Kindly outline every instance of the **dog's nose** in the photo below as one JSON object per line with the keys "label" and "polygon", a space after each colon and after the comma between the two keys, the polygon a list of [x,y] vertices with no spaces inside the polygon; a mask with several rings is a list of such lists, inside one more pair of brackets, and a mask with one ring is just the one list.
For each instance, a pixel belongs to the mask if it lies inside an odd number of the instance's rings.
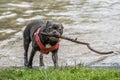
{"label": "dog's nose", "polygon": [[57,34],[57,32],[55,31],[53,31],[53,34]]}
{"label": "dog's nose", "polygon": [[55,29],[52,33],[54,35],[60,35],[59,32],[58,33]]}
{"label": "dog's nose", "polygon": [[54,34],[56,35],[57,33],[58,32],[54,30],[53,33]]}

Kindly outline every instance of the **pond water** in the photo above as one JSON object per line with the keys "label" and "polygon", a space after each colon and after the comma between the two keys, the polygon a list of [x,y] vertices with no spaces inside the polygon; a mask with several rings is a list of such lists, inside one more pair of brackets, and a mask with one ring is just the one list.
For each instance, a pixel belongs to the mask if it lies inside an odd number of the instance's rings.
{"label": "pond water", "polygon": [[[3,50],[0,50],[0,58],[3,63],[0,63],[0,65],[6,65],[8,64],[3,64],[6,59],[2,59],[2,57],[9,56],[11,60],[11,58],[9,53],[11,52],[15,53],[17,51],[15,51],[16,47],[11,49],[11,47],[18,46],[18,52],[20,47],[20,49],[23,53],[21,38],[22,40],[22,31],[25,25],[26,25],[33,20],[39,19],[40,20],[46,21],[48,20],[58,22],[63,24],[65,28],[64,33],[64,35],[66,35],[74,38],[78,36],[78,40],[91,43],[94,48],[101,50],[112,50],[116,52],[114,53],[120,53],[120,0],[63,0],[33,0],[11,0],[13,1],[7,0],[0,0],[0,48]],[[66,63],[70,63],[74,62],[74,59],[78,61],[79,62],[83,61],[83,62],[88,60],[90,56],[87,54],[90,53],[94,56],[98,56],[96,58],[92,59],[93,63],[96,59],[100,59],[104,57],[105,56],[96,55],[95,53],[91,53],[88,49],[83,49],[86,47],[78,47],[78,45],[66,41],[62,41],[62,45],[63,49],[68,48],[67,50],[62,50],[61,48],[60,54],[61,52],[60,56],[63,56],[65,52],[66,53],[71,53],[70,55],[68,54],[65,55],[66,58],[65,59]],[[19,47],[17,44],[11,42],[12,41],[16,41],[14,42],[20,41],[19,43]],[[83,57],[81,59],[77,58],[78,55]],[[14,56],[12,54],[12,57],[15,57],[18,55],[14,53]],[[69,47],[73,44],[74,48]],[[61,62],[64,58],[60,57]],[[108,59],[107,61],[111,62],[109,59],[110,57]],[[117,57],[120,58],[119,54]],[[79,53],[77,55],[76,51],[77,52]]]}

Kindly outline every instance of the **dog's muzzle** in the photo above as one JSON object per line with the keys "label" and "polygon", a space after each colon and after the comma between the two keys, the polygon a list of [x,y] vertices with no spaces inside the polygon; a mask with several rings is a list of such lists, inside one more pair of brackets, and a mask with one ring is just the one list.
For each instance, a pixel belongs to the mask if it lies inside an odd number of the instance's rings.
{"label": "dog's muzzle", "polygon": [[[51,32],[48,34],[55,36],[60,36],[60,33],[55,30]],[[59,41],[59,38],[57,37],[50,37],[48,38],[52,41],[56,41],[55,42]]]}

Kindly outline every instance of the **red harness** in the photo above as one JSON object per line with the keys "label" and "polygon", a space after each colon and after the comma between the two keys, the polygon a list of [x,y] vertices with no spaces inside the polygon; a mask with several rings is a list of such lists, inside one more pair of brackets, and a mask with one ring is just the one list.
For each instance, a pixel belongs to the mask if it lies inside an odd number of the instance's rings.
{"label": "red harness", "polygon": [[53,46],[49,48],[46,48],[42,43],[39,36],[37,35],[40,33],[40,29],[39,27],[35,33],[35,39],[37,43],[38,47],[39,45],[40,51],[41,52],[45,54],[47,54],[51,51],[53,51],[59,48],[59,42],[58,42]]}

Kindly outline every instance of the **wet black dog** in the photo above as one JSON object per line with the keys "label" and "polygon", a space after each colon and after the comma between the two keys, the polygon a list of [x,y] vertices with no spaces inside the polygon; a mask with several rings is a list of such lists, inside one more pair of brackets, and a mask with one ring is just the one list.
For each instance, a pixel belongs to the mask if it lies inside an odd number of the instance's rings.
{"label": "wet black dog", "polygon": [[[53,37],[48,37],[41,34],[40,32],[43,32],[54,35],[62,35],[63,33],[63,28],[62,24],[55,23],[48,21],[46,23],[41,21],[35,21],[27,25],[27,27],[25,29],[23,35],[24,39],[23,43],[24,41],[24,51],[25,49],[24,56],[24,66],[28,66],[26,67],[32,68],[32,64],[33,58],[35,54],[36,51],[40,51],[41,53],[39,59],[40,57],[40,66],[44,66],[43,59],[43,55],[44,53],[47,54],[50,52],[52,52],[52,58],[54,63],[54,67],[57,68],[58,66],[58,56],[57,54],[59,46],[59,38]],[[28,50],[30,42],[32,42],[32,49],[29,60],[28,59]],[[52,49],[49,48],[53,47],[52,48]],[[42,44],[42,48],[41,46]]]}

